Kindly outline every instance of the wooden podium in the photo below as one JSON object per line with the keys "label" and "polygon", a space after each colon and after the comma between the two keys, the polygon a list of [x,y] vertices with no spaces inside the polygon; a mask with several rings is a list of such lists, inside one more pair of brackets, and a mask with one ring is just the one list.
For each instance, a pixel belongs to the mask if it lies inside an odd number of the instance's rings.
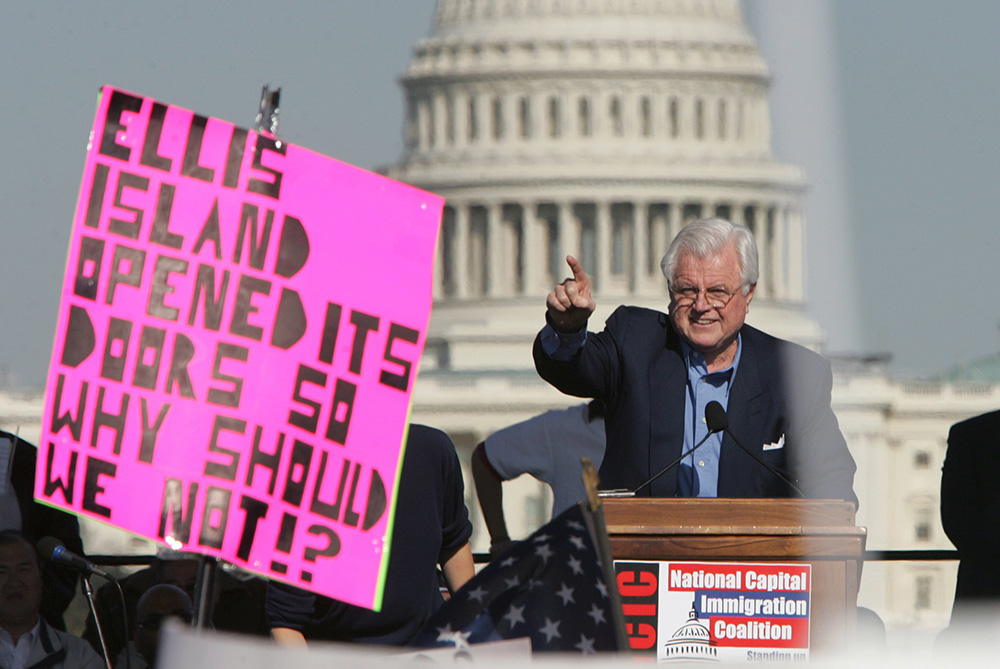
{"label": "wooden podium", "polygon": [[856,625],[856,606],[866,529],[855,525],[855,505],[838,500],[778,499],[612,498],[604,498],[602,504],[613,559],[748,562],[808,563],[812,565],[811,651],[838,650],[853,637]]}

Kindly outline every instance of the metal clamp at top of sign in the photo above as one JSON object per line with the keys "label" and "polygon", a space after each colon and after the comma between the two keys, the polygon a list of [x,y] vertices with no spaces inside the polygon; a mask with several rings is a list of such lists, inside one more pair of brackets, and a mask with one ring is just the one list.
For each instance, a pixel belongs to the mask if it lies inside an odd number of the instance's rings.
{"label": "metal clamp at top of sign", "polygon": [[265,84],[262,89],[258,112],[255,121],[255,128],[258,133],[265,134],[277,138],[280,108],[279,104],[281,88],[279,87],[273,90],[269,90],[269,85]]}

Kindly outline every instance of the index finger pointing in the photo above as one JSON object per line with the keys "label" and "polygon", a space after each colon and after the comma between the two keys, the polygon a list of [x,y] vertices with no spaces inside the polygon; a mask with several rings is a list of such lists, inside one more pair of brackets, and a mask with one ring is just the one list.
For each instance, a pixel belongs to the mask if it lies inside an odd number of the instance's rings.
{"label": "index finger pointing", "polygon": [[567,256],[566,260],[570,267],[573,273],[575,281],[582,282],[589,282],[589,279],[581,264],[572,256]]}

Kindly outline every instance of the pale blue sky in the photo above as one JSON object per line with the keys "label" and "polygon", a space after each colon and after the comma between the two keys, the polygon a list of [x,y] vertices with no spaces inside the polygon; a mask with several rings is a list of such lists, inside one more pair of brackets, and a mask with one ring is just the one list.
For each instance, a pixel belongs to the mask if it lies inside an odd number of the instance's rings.
{"label": "pale blue sky", "polygon": [[[1000,4],[989,0],[875,0],[827,3],[823,0],[747,0],[748,14],[773,69],[776,154],[780,159],[805,165],[812,187],[807,203],[810,219],[809,289],[817,318],[830,335],[831,352],[892,352],[897,373],[934,374],[959,362],[1000,351],[1000,290],[997,285],[1000,142],[996,119],[1000,86]],[[0,9],[0,118],[5,130],[0,158],[0,229],[4,259],[0,274],[0,378],[34,388],[43,385],[53,336],[69,232],[98,87],[111,84],[246,126],[252,124],[262,84],[282,87],[281,135],[287,140],[367,169],[397,160],[402,150],[403,95],[398,83],[417,40],[430,32],[434,0],[320,0],[279,3],[261,1],[141,3],[97,0],[89,2],[7,2]]]}

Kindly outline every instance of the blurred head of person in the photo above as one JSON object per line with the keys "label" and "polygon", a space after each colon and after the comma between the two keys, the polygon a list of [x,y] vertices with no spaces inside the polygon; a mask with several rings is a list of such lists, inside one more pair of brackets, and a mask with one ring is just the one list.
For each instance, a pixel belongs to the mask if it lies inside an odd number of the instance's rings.
{"label": "blurred head of person", "polygon": [[1,531],[0,536],[0,626],[10,634],[15,643],[24,634],[30,631],[38,621],[42,597],[42,579],[40,566],[35,548],[23,537],[15,531]]}
{"label": "blurred head of person", "polygon": [[136,609],[136,621],[134,641],[137,650],[150,667],[154,668],[160,639],[160,630],[165,621],[172,617],[189,624],[193,616],[193,605],[191,597],[180,587],[170,584],[158,584],[146,591],[139,600]]}

